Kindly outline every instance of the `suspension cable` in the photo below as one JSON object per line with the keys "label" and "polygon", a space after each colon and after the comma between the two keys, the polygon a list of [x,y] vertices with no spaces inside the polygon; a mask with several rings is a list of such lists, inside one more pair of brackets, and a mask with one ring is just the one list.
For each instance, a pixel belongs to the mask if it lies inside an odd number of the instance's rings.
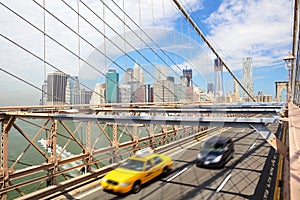
{"label": "suspension cable", "polygon": [[[88,9],[98,18],[102,21],[116,34],[121,38],[126,41],[128,45],[132,48],[147,61],[147,62],[155,67],[151,61],[147,58],[138,50],[131,44],[125,40],[122,36],[98,15],[94,12],[91,8],[81,1],[82,4]],[[98,32],[101,34],[108,40],[117,48],[121,51],[133,61],[135,62],[135,59],[127,53],[114,42],[105,35],[98,29],[86,19],[81,15],[80,15],[82,19],[83,19]],[[113,60],[109,58],[110,61],[112,62],[125,72],[126,70],[114,61]],[[157,80],[157,79],[153,76],[154,75],[144,68],[143,68],[150,76]],[[60,0],[63,2],[72,10],[75,12],[76,12],[70,5],[65,2],[66,1]],[[103,1],[103,3],[109,10],[113,12],[110,7],[108,7]],[[168,87],[165,88],[175,95]],[[115,14],[119,19],[121,22],[122,20],[119,16]],[[66,25],[64,26],[68,27],[71,31],[72,29]],[[154,93],[154,95],[158,96],[159,97],[158,95]],[[97,50],[97,48],[93,46],[96,50]],[[100,53],[101,53],[103,54],[104,53],[100,51]],[[57,19],[57,20],[61,21],[58,19]],[[129,26],[127,25],[126,25],[127,27]],[[133,33],[137,34],[134,32],[133,32]],[[151,47],[148,48],[151,49]],[[160,82],[159,79],[158,82]],[[130,27],[129,28],[132,30]],[[62,21],[61,23],[63,23]],[[139,37],[138,35],[137,37]],[[106,56],[105,54],[104,56]]]}
{"label": "suspension cable", "polygon": [[[53,38],[46,33],[45,33],[40,29],[36,26],[23,17],[1,2],[0,3],[3,6],[24,21],[40,32],[44,34],[50,39],[65,49],[72,54],[79,58],[81,58],[80,57],[70,50]],[[68,75],[66,73],[61,70],[45,60],[27,49],[14,41],[10,39],[2,34],[0,34],[1,38],[2,37],[16,46],[17,46],[23,50],[30,54],[39,60],[43,62],[51,67],[56,70],[64,74],[64,75]],[[79,84],[82,85],[82,86],[92,91],[94,91],[91,89],[87,86],[81,83]],[[76,80],[72,77],[70,77],[71,79],[75,81]],[[86,62],[89,66],[90,64]],[[103,95],[97,94],[101,96]]]}
{"label": "suspension cable", "polygon": [[[145,57],[141,52],[136,49],[135,48],[133,45],[128,42],[114,29],[103,19],[96,14],[91,8],[81,1],[80,2],[87,8],[98,18],[107,26],[115,33],[127,43],[130,47],[134,49],[147,61],[151,64],[153,65],[150,60]],[[135,59],[123,50],[119,45],[114,42],[103,33],[97,28],[89,21],[86,18],[79,14],[82,19],[84,20],[99,33],[102,35],[109,41],[118,49],[131,59],[131,60],[135,62]],[[126,72],[126,71],[121,65],[117,63],[106,55],[106,53],[101,52],[98,48],[93,45],[84,38],[81,36],[80,36],[82,39],[90,45],[96,50],[111,61],[114,64],[119,67],[122,71]],[[71,28],[63,22],[50,12],[51,11],[46,10],[47,12],[69,29],[74,33],[76,34],[72,28]],[[67,3],[63,0],[61,0],[64,4],[68,6],[72,11],[76,13],[76,10],[75,10]],[[156,79],[149,71],[144,68],[143,68],[147,73],[155,79]],[[41,5],[34,0],[32,0],[36,3],[40,6]],[[170,92],[174,94],[169,88],[167,88]],[[159,97],[158,95],[154,93],[157,97]],[[119,16],[115,15],[121,20],[122,21],[119,17]],[[112,10],[108,7],[106,7],[110,10]],[[135,80],[140,81],[135,78]]]}
{"label": "suspension cable", "polygon": [[[147,36],[147,37],[151,42],[152,43],[171,61],[172,61],[173,64],[181,71],[180,67],[177,64],[160,46],[140,27],[125,11],[121,9],[119,5],[113,0],[112,1],[117,7],[120,11],[124,13],[129,20],[140,30],[142,31],[145,36]],[[179,76],[170,66],[161,56],[154,51],[152,47],[151,47],[141,38],[140,38],[144,43],[147,47],[148,48],[162,61],[176,74]],[[106,4],[105,4],[103,0],[99,0],[104,4],[114,13],[110,7]],[[139,37],[131,28],[127,25],[128,28],[138,37]],[[121,20],[118,15],[115,14],[118,19]]]}
{"label": "suspension cable", "polygon": [[[52,96],[54,95],[48,93],[45,91],[44,91],[38,87],[27,81],[9,72],[1,67],[0,66],[0,70],[9,75],[21,81],[22,82],[23,82],[28,85],[42,92],[46,92],[44,93],[56,99],[56,100],[60,100],[55,96]],[[1,34],[0,34],[1,36],[3,35]]]}
{"label": "suspension cable", "polygon": [[251,99],[255,102],[256,102],[256,100],[246,89],[243,85],[226,64],[221,58],[217,52],[215,50],[210,43],[206,38],[198,27],[197,25],[190,16],[180,4],[177,0],[173,0],[173,1],[176,5],[178,8],[189,22],[195,29],[199,35],[200,35],[203,40],[208,46],[216,56],[222,63],[227,70],[230,74],[237,82],[240,86]]}

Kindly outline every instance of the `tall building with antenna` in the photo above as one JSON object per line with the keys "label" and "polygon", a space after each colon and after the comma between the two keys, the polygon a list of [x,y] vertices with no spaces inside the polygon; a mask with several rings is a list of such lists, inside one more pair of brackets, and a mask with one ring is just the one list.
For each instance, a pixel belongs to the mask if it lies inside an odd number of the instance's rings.
{"label": "tall building with antenna", "polygon": [[128,84],[133,81],[133,68],[127,68],[125,72],[124,71],[123,80],[123,84],[127,85]]}
{"label": "tall building with antenna", "polygon": [[184,76],[187,80],[187,87],[192,87],[193,86],[192,79],[192,75],[193,77],[192,73],[192,69],[183,69],[183,78]]}
{"label": "tall building with antenna", "polygon": [[[253,95],[253,83],[252,66],[252,58],[250,57],[248,57],[243,59],[243,84],[246,90],[252,95]],[[244,101],[249,101],[250,99],[246,92],[243,91],[243,97]]]}
{"label": "tall building with antenna", "polygon": [[220,59],[215,59],[214,62],[215,80],[215,86],[214,95],[215,101],[220,102],[224,101],[224,95],[223,78],[223,65]]}

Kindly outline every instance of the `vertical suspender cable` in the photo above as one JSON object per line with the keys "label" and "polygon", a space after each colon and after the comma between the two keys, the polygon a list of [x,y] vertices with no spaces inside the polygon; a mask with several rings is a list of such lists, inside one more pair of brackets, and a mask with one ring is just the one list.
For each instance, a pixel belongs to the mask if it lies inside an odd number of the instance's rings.
{"label": "vertical suspender cable", "polygon": [[[104,44],[103,42],[104,48],[104,56],[105,54],[104,59],[104,64],[105,68],[107,65],[106,61],[107,63],[106,56],[107,58],[106,52],[107,54],[106,49],[106,40],[105,36],[106,34],[105,29],[106,31],[105,26],[106,26],[104,22],[103,25],[103,34]],[[103,21],[105,21],[105,7],[103,3]]]}
{"label": "vertical suspender cable", "polygon": [[[166,36],[166,27],[165,20],[166,22],[165,17],[165,2],[166,1],[162,0],[162,9],[163,19],[163,23],[164,35]],[[167,37],[164,37],[165,39],[165,45],[167,45]],[[169,57],[166,56],[166,61],[165,61],[168,66],[168,59],[167,58]]]}
{"label": "vertical suspender cable", "polygon": [[141,32],[142,27],[141,22],[142,24],[141,19],[141,4],[140,0],[138,1],[139,7],[139,21],[140,31],[140,35],[141,47],[141,49],[143,44],[142,41],[142,30]]}
{"label": "vertical suspender cable", "polygon": [[80,41],[80,21],[79,6],[79,0],[77,0],[77,8],[78,16],[77,14],[78,25],[77,29],[78,35],[78,72],[80,72],[80,63],[81,65],[80,58],[81,51],[80,48],[81,48]]}
{"label": "vertical suspender cable", "polygon": [[[125,23],[126,18],[125,18],[126,16],[123,12],[123,21],[124,37],[124,53],[125,57],[124,55],[125,68],[127,69],[128,65],[127,62],[127,55],[126,40],[126,25],[125,27],[126,21]],[[123,9],[125,12],[125,0],[123,0]],[[127,73],[126,71],[125,73]]]}
{"label": "vertical suspender cable", "polygon": [[[125,13],[128,18],[129,19],[143,32],[144,36],[145,36],[151,40],[149,41],[152,41],[157,47],[158,45],[153,41],[154,40],[150,38],[145,31],[143,31],[139,25],[132,19],[128,16],[129,15]],[[128,26],[127,27],[131,30],[132,30],[134,34],[142,40],[148,48],[150,48],[153,52],[153,48],[152,48],[139,36]],[[160,58],[166,65],[170,67],[165,61],[159,54],[156,54],[156,56]],[[178,67],[174,61],[163,51],[161,52],[166,56],[171,60],[172,60],[174,64]],[[138,51],[137,51],[145,60],[149,61],[145,56]],[[118,4],[113,1],[115,0],[112,0],[113,3],[123,12],[124,12],[118,5]],[[111,8],[108,6],[107,6],[103,0],[100,1],[104,4],[105,4],[107,8],[113,12]],[[172,68],[170,68],[172,71],[176,73]],[[120,19],[117,14],[116,17],[118,17]],[[129,45],[131,46],[130,43]],[[154,64],[153,66],[155,67]]]}
{"label": "vertical suspender cable", "polygon": [[[48,88],[45,87],[47,81],[45,80],[47,80],[46,69],[46,61],[45,63],[46,55],[46,49],[45,44],[46,46],[46,41],[45,28],[46,30],[45,23],[45,10],[44,8],[43,11],[43,58],[44,74],[44,85],[42,89],[42,105],[45,105],[43,104],[47,102],[44,102],[45,97],[44,96],[46,95],[47,91],[44,91]],[[45,8],[45,0],[43,0],[43,7]]]}
{"label": "vertical suspender cable", "polygon": [[[80,21],[79,6],[79,0],[77,0],[77,11],[78,15],[77,16],[77,20],[78,24],[77,25],[78,41],[78,75],[80,71],[80,62],[81,64],[80,59],[81,61],[80,56]],[[74,92],[73,97],[74,95],[74,101],[75,99],[75,93],[78,93],[76,94],[80,96],[78,97],[81,98],[80,89],[78,87],[79,91],[73,91]],[[81,99],[78,101],[80,102],[76,102],[77,103],[81,103],[80,104],[82,103]],[[71,105],[73,103],[76,101],[72,102],[71,101]],[[72,88],[70,89],[72,90]]]}
{"label": "vertical suspender cable", "polygon": [[[154,10],[154,8],[153,4],[154,6],[153,0],[151,0],[152,8],[152,13],[153,27],[155,27]],[[156,62],[156,58],[157,50],[154,49],[154,65],[158,64]]]}

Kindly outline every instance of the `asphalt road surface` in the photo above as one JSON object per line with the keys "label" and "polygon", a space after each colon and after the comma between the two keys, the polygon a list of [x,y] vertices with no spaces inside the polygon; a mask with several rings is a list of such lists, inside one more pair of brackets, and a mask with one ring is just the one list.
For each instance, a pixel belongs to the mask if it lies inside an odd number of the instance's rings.
{"label": "asphalt road surface", "polygon": [[[100,186],[80,195],[76,196],[75,199],[93,200],[99,199],[108,200],[115,200],[119,199],[130,200],[136,199],[143,200],[181,200],[196,199],[194,200],[207,199],[268,199],[273,197],[274,187],[274,182],[276,175],[276,171],[278,154],[274,150],[264,139],[252,129],[243,129],[231,128],[219,134],[225,136],[231,136],[234,142],[235,153],[234,158],[229,161],[223,169],[210,169],[200,168],[195,165],[195,161],[200,147],[203,141],[198,142],[170,154],[174,161],[173,167],[169,174],[164,177],[159,177],[143,186],[141,191],[137,194],[120,195],[108,193],[102,190]],[[275,124],[268,128],[274,133],[278,129]]]}

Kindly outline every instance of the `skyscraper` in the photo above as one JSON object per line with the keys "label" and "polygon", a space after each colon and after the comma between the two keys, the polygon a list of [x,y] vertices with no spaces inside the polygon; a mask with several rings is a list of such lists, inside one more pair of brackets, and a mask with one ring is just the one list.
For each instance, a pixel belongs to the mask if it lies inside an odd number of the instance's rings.
{"label": "skyscraper", "polygon": [[164,84],[165,87],[164,92],[164,101],[167,102],[174,102],[175,100],[175,84],[174,79],[175,81],[174,77],[170,76],[169,77],[168,75],[167,80],[165,80],[163,84]]}
{"label": "skyscraper", "polygon": [[135,102],[146,102],[146,87],[144,86],[140,86],[142,87],[137,88],[135,92]]}
{"label": "skyscraper", "polygon": [[224,96],[223,79],[223,64],[220,59],[215,59],[214,62],[215,80],[215,84],[214,97],[217,102],[221,102],[224,101]]}
{"label": "skyscraper", "polygon": [[131,86],[128,84],[122,84],[124,85],[120,85],[119,88],[120,102],[123,103],[130,103],[131,101]]}
{"label": "skyscraper", "polygon": [[159,82],[155,82],[153,86],[153,101],[156,102],[164,102],[164,87],[163,83]]}
{"label": "skyscraper", "polygon": [[75,103],[74,100],[74,94],[80,90],[80,86],[78,77],[76,76],[68,76],[67,80],[65,101],[66,103],[71,105]]}
{"label": "skyscraper", "polygon": [[166,68],[167,67],[161,66],[155,66],[155,77],[156,81],[166,80],[167,78],[168,72]]}
{"label": "skyscraper", "polygon": [[183,76],[181,76],[180,79],[180,81],[175,88],[175,101],[184,101],[186,98],[187,81],[187,78]]}
{"label": "skyscraper", "polygon": [[212,83],[207,83],[207,93],[209,93],[213,94],[214,92],[214,84]]}
{"label": "skyscraper", "polygon": [[91,97],[92,95],[92,91],[88,91],[84,89],[80,89],[82,90],[75,91],[74,94],[74,103],[77,104],[90,104]]}
{"label": "skyscraper", "polygon": [[127,68],[125,72],[124,71],[123,80],[123,84],[129,84],[129,82],[133,81],[133,69],[131,68]]}
{"label": "skyscraper", "polygon": [[94,92],[92,94],[90,103],[93,104],[101,104],[105,103],[105,89],[106,87],[104,83],[103,84],[99,83],[96,83],[94,90]]}
{"label": "skyscraper", "polygon": [[168,75],[167,80],[163,80],[159,82],[155,82],[153,88],[153,94],[154,102],[174,102],[175,100],[175,88],[174,77],[169,76]]}
{"label": "skyscraper", "polygon": [[193,86],[192,83],[192,69],[183,69],[183,76],[186,77],[187,81],[187,87],[192,87]]}
{"label": "skyscraper", "polygon": [[234,92],[236,101],[239,101],[240,99],[239,86],[237,81],[235,79],[234,81]]}
{"label": "skyscraper", "polygon": [[[250,57],[246,57],[248,58],[244,58],[243,63],[243,84],[247,91],[252,95],[253,95],[253,86],[252,69],[252,58]],[[243,97],[246,101],[250,100],[249,96],[243,91]]]}
{"label": "skyscraper", "polygon": [[142,68],[136,63],[134,64],[133,73],[133,81],[135,81],[139,82],[139,85],[143,85],[144,83],[144,73]]}
{"label": "skyscraper", "polygon": [[119,101],[119,74],[117,73],[115,69],[109,69],[107,73],[106,74],[106,103],[118,103]]}
{"label": "skyscraper", "polygon": [[47,80],[47,103],[50,105],[55,105],[64,104],[65,102],[65,98],[67,82],[67,75],[61,72],[55,71],[57,72],[52,72],[48,73]]}

